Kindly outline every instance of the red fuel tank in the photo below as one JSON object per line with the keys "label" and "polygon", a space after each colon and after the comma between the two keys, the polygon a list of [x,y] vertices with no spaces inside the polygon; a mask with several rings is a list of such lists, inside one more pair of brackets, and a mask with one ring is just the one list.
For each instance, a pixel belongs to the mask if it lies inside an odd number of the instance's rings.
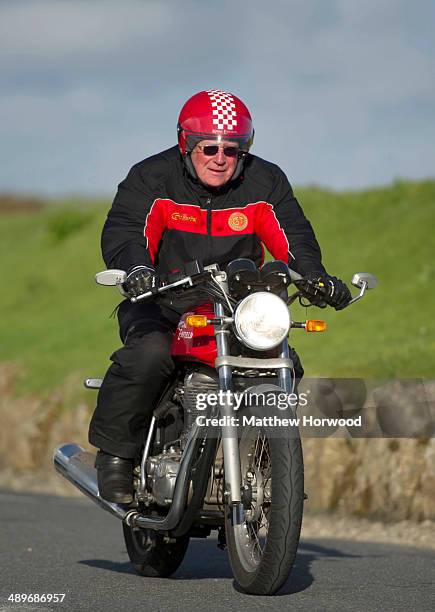
{"label": "red fuel tank", "polygon": [[217,354],[217,348],[213,325],[208,325],[202,328],[187,326],[186,321],[187,316],[195,314],[201,315],[205,315],[209,318],[214,318],[214,312],[211,304],[206,304],[196,308],[189,312],[184,313],[180,320],[172,342],[171,353],[173,357],[177,359],[196,360],[214,367]]}

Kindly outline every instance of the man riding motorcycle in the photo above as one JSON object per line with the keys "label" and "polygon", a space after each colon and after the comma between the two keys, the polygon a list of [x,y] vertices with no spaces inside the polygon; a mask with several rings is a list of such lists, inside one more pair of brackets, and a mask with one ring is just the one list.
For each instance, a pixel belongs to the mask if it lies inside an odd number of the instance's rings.
{"label": "man riding motorcycle", "polygon": [[[217,90],[207,90],[195,94],[183,105],[178,122],[178,145],[135,164],[119,187],[102,232],[102,254],[107,267],[127,270],[124,288],[130,298],[156,289],[160,275],[182,271],[185,264],[198,259],[205,266],[216,262],[222,270],[231,260],[248,257],[260,267],[264,258],[263,244],[275,259],[283,261],[306,278],[325,288],[327,295],[313,296],[313,302],[321,306],[326,302],[337,309],[344,307],[351,298],[349,290],[341,280],[327,274],[321,262],[321,253],[312,228],[295,197],[284,173],[275,165],[249,153],[254,134],[251,116],[245,104],[233,94]],[[111,355],[112,364],[105,375],[89,430],[89,442],[99,448],[96,461],[100,496],[114,503],[130,503],[133,499],[133,464],[140,454],[146,428],[157,400],[174,367],[170,352],[172,336],[180,317],[193,302],[160,296],[150,303],[123,301],[118,310],[120,333],[124,346]],[[292,352],[299,376],[303,374],[298,357]]]}

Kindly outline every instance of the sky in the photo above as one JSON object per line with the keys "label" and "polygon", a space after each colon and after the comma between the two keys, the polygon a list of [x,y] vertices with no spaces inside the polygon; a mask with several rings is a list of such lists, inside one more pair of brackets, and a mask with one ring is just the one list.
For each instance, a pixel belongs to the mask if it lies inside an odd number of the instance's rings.
{"label": "sky", "polygon": [[73,193],[110,195],[134,163],[176,143],[176,125],[180,107],[192,94],[204,89],[220,89],[234,93],[246,103],[253,117],[256,133],[252,152],[281,166],[293,185],[315,184],[335,189],[356,189],[388,183],[399,178],[416,179],[435,176],[435,2],[431,0],[191,0],[0,0],[0,191],[29,192],[50,196]]}

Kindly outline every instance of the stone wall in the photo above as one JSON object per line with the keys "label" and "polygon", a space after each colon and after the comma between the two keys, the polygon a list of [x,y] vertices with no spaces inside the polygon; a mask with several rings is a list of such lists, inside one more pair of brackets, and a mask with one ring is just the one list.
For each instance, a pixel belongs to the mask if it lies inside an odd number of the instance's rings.
{"label": "stone wall", "polygon": [[[304,438],[303,442],[307,493],[309,497],[306,507],[307,511],[337,511],[342,514],[388,520],[435,520],[435,437],[417,439],[395,438]],[[52,452],[57,445],[67,442],[75,442],[87,448],[87,430],[95,395],[89,390],[89,403],[79,403],[72,409],[64,409],[65,402],[70,403],[82,381],[76,376],[71,376],[60,389],[45,398],[34,395],[16,397],[13,391],[14,381],[18,373],[16,366],[4,364],[0,367],[0,486],[29,489],[70,495],[76,490],[57,474],[52,466]]]}

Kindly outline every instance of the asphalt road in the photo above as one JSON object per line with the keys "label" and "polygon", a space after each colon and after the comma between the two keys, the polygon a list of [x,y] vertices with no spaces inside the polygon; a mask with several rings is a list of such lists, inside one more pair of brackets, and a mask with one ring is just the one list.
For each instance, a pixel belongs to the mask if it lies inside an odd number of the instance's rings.
{"label": "asphalt road", "polygon": [[[293,574],[276,597],[256,597],[246,595],[236,590],[226,553],[217,548],[215,539],[193,540],[182,566],[171,579],[146,579],[135,574],[131,567],[125,550],[120,522],[84,498],[83,500],[20,494],[2,491],[0,497],[0,611],[49,610],[131,611],[142,610],[165,611],[276,610],[344,611],[435,610],[435,551],[413,548],[327,539],[302,540]],[[20,604],[8,602],[9,594],[66,593],[63,603]]]}

